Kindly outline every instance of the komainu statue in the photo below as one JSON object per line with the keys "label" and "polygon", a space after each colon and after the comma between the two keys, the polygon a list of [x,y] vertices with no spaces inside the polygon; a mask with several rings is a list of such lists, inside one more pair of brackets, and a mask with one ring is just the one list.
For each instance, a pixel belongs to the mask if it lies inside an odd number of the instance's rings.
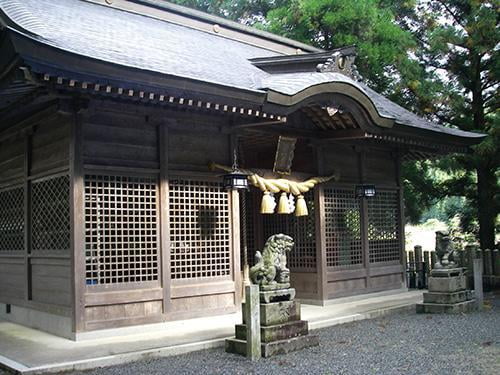
{"label": "komainu statue", "polygon": [[449,233],[445,231],[436,231],[436,245],[435,249],[438,260],[435,265],[434,269],[448,269],[457,267],[455,260],[455,250]]}
{"label": "komainu statue", "polygon": [[293,239],[289,236],[284,234],[275,234],[268,238],[262,252],[256,251],[256,264],[250,270],[250,277],[253,283],[259,285],[263,289],[280,289],[290,287],[290,272],[286,265],[287,261],[287,253],[291,251],[294,245]]}

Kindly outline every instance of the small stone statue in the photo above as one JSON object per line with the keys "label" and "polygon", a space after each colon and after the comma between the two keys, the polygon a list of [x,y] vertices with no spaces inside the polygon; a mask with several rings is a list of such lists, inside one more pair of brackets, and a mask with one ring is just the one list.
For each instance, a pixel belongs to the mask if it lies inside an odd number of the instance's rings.
{"label": "small stone statue", "polygon": [[257,251],[255,256],[257,261],[255,265],[250,270],[250,277],[253,283],[259,285],[262,290],[282,289],[290,287],[290,270],[286,267],[287,259],[287,252],[291,251],[294,245],[293,239],[289,236],[284,234],[275,234],[268,238],[262,252]]}
{"label": "small stone statue", "polygon": [[435,249],[438,260],[435,265],[434,269],[447,269],[456,268],[457,266],[454,255],[455,250],[449,233],[445,231],[436,231],[436,245]]}

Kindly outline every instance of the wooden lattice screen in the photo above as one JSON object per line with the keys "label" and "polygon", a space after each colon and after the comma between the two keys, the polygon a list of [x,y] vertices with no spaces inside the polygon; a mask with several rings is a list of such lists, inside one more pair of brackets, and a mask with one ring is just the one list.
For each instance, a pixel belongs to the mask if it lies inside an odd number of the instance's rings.
{"label": "wooden lattice screen", "polygon": [[324,192],[325,220],[326,253],[327,267],[340,268],[345,268],[358,267],[363,264],[363,252],[362,245],[360,200],[354,196],[354,189],[350,188],[326,188]]}
{"label": "wooden lattice screen", "polygon": [[86,281],[87,285],[156,281],[159,277],[158,222],[158,206],[157,179],[153,177],[140,177],[97,175],[85,175],[85,231]]}
{"label": "wooden lattice screen", "polygon": [[314,272],[316,269],[316,247],[314,193],[310,190],[305,196],[309,212],[309,216],[300,217],[296,217],[292,214],[288,215],[275,214],[269,215],[261,215],[263,219],[263,229],[264,243],[268,237],[274,234],[283,233],[289,235],[294,239],[295,245],[288,258],[288,265],[291,270],[306,272]]}
{"label": "wooden lattice screen", "polygon": [[69,192],[70,188],[69,177],[67,174],[62,176],[46,178],[38,181],[34,181],[31,185],[32,227],[32,251],[65,251],[70,249],[70,196]]}
{"label": "wooden lattice screen", "polygon": [[387,190],[383,191],[378,191],[375,197],[368,199],[368,219],[369,223],[368,228],[369,256],[370,263],[400,261],[401,257],[400,243],[399,208],[399,202],[398,191],[394,190]]}
{"label": "wooden lattice screen", "polygon": [[231,253],[230,240],[231,236],[229,199],[227,191],[223,190],[220,182],[201,178],[197,179],[180,178],[171,180],[169,186],[169,205],[171,268],[171,279],[213,278],[229,276],[231,272]]}
{"label": "wooden lattice screen", "polygon": [[21,187],[15,187],[0,191],[0,251],[20,251],[24,249],[24,189]]}

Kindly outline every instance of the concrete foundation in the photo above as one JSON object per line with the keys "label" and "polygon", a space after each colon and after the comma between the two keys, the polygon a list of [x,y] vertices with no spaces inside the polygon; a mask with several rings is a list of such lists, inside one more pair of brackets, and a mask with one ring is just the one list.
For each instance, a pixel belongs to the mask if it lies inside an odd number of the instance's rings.
{"label": "concrete foundation", "polygon": [[68,316],[63,316],[14,305],[10,305],[8,313],[7,305],[3,303],[0,303],[0,320],[6,321],[23,325],[28,327],[37,329],[59,336],[73,340],[75,339],[75,335],[72,331],[72,319]]}

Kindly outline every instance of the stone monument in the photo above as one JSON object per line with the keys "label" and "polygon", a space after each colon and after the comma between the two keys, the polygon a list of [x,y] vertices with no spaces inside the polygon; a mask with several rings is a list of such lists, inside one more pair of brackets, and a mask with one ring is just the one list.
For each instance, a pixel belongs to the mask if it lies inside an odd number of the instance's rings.
{"label": "stone monument", "polygon": [[438,259],[434,267],[431,271],[428,281],[428,292],[423,294],[423,304],[417,304],[417,313],[458,313],[472,311],[476,307],[473,292],[466,289],[466,282],[465,269],[458,266],[456,258],[454,245],[448,232],[438,231],[436,234],[436,247],[435,251]]}
{"label": "stone monument", "polygon": [[[283,354],[308,347],[319,345],[318,336],[309,335],[307,322],[301,320],[300,303],[294,300],[295,296],[295,289],[290,287],[290,272],[286,265],[287,261],[287,253],[291,251],[294,245],[293,239],[289,236],[282,234],[275,234],[268,239],[262,252],[256,251],[256,263],[250,270],[250,277],[253,283],[259,285],[261,336],[261,352],[263,357],[268,357],[279,354]],[[235,325],[235,338],[226,340],[226,351],[246,355],[246,337],[247,331],[246,322],[248,318],[243,313],[243,324]]]}

